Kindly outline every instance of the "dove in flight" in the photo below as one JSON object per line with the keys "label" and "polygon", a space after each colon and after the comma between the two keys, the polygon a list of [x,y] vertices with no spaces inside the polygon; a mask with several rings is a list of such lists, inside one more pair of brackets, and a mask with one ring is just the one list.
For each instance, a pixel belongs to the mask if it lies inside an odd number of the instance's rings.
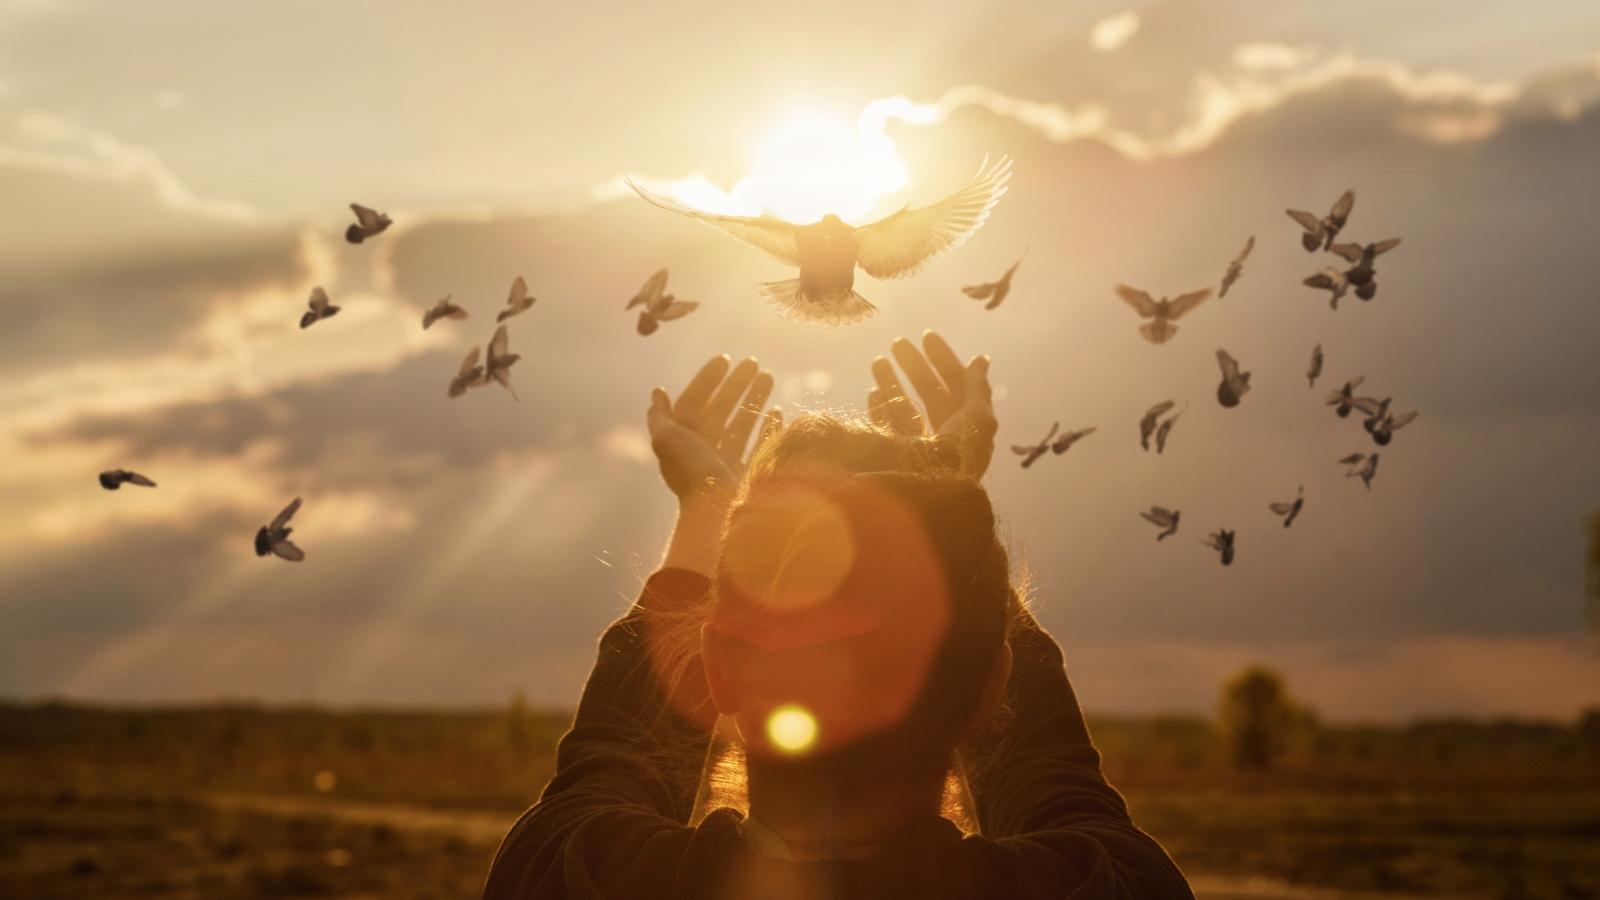
{"label": "dove in flight", "polygon": [[1155,434],[1156,451],[1159,455],[1164,453],[1164,448],[1174,424],[1182,415],[1183,410],[1162,422]]}
{"label": "dove in flight", "polygon": [[1359,376],[1347,382],[1340,388],[1328,394],[1326,398],[1326,405],[1336,407],[1336,414],[1342,418],[1347,418],[1354,407],[1357,399],[1354,395],[1354,390],[1362,385],[1365,380],[1364,376]]}
{"label": "dove in flight", "polygon": [[932,258],[962,245],[986,220],[1007,189],[1012,161],[1003,156],[991,165],[986,158],[968,184],[933,205],[913,209],[909,206],[879,221],[855,228],[830,212],[815,224],[799,225],[768,215],[750,217],[714,214],[684,206],[627,181],[642,199],[658,207],[701,220],[799,269],[798,278],[761,284],[757,292],[783,316],[794,320],[833,326],[851,324],[873,315],[877,308],[853,289],[856,266],[877,279],[910,277]]}
{"label": "dove in flight", "polygon": [[1275,514],[1283,517],[1283,527],[1287,529],[1291,526],[1304,506],[1303,486],[1299,486],[1295,500],[1288,502],[1274,502],[1269,504],[1269,509]]}
{"label": "dove in flight", "polygon": [[119,468],[101,472],[98,477],[100,485],[107,490],[117,490],[125,483],[148,487],[156,487],[156,482],[139,473]]}
{"label": "dove in flight", "polygon": [[294,529],[287,524],[301,506],[301,498],[297,497],[290,503],[267,525],[260,527],[255,538],[255,550],[257,555],[263,557],[272,554],[289,561],[298,562],[304,560],[304,552],[288,539]]}
{"label": "dove in flight", "polygon": [[1344,273],[1346,280],[1355,287],[1355,292],[1358,298],[1364,301],[1370,301],[1375,295],[1377,285],[1375,279],[1375,258],[1393,249],[1401,243],[1401,238],[1392,238],[1380,242],[1363,245],[1355,243],[1339,243],[1332,246],[1331,251],[1355,265]]}
{"label": "dove in flight", "polygon": [[1301,210],[1287,209],[1286,213],[1300,225],[1304,232],[1301,237],[1303,247],[1310,253],[1320,249],[1329,249],[1347,221],[1352,210],[1355,200],[1354,192],[1347,190],[1337,200],[1326,217],[1319,218],[1313,213]]}
{"label": "dove in flight", "polygon": [[1029,467],[1052,448],[1052,443],[1060,429],[1060,422],[1055,422],[1045,438],[1036,444],[1028,445],[1012,445],[1013,452],[1022,458],[1021,467],[1025,469]]}
{"label": "dove in flight", "polygon": [[1157,302],[1149,293],[1119,283],[1113,290],[1142,317],[1152,320],[1139,326],[1139,332],[1151,343],[1159,345],[1168,342],[1179,330],[1174,322],[1199,306],[1212,295],[1209,289],[1198,290],[1169,299],[1165,297]]}
{"label": "dove in flight", "polygon": [[507,308],[501,311],[497,317],[497,322],[502,322],[527,310],[536,302],[536,298],[528,294],[526,281],[522,276],[518,276],[510,287],[507,300]]}
{"label": "dove in flight", "polygon": [[331,304],[329,297],[321,286],[317,286],[312,289],[308,302],[308,311],[302,315],[299,328],[304,329],[321,320],[335,316],[342,308]]}
{"label": "dove in flight", "polygon": [[1255,246],[1255,239],[1252,234],[1247,240],[1243,248],[1235,259],[1231,261],[1223,277],[1218,294],[1219,298],[1225,296],[1232,285],[1241,277],[1243,264]]}
{"label": "dove in flight", "polygon": [[1201,541],[1205,545],[1219,551],[1222,565],[1227,566],[1231,565],[1234,559],[1235,547],[1235,532],[1227,529],[1220,529]]}
{"label": "dove in flight", "polygon": [[1361,453],[1354,453],[1340,460],[1341,464],[1347,466],[1346,477],[1360,477],[1366,488],[1370,491],[1370,485],[1375,475],[1379,460],[1379,454],[1375,453],[1369,456]]}
{"label": "dove in flight", "polygon": [[453,399],[461,396],[469,390],[489,384],[489,378],[483,366],[479,364],[480,350],[479,346],[473,346],[469,351],[458,371],[457,375],[452,378],[446,394]]}
{"label": "dove in flight", "polygon": [[1332,267],[1328,267],[1321,271],[1305,278],[1302,283],[1308,287],[1326,290],[1330,292],[1330,308],[1336,310],[1339,301],[1348,291],[1350,284],[1344,272]]}
{"label": "dove in flight", "polygon": [[1392,440],[1394,431],[1405,426],[1418,417],[1419,413],[1415,411],[1396,414],[1390,411],[1391,397],[1378,401],[1370,398],[1353,398],[1351,405],[1366,414],[1363,426],[1379,446],[1387,446]]}
{"label": "dove in flight", "polygon": [[1178,530],[1181,516],[1181,511],[1171,510],[1158,506],[1152,506],[1149,511],[1140,513],[1141,517],[1163,529],[1157,536],[1156,540],[1160,541],[1173,534]]}
{"label": "dove in flight", "polygon": [[502,324],[498,328],[488,346],[485,364],[485,376],[499,383],[509,391],[515,400],[519,400],[510,380],[510,368],[520,359],[520,355],[510,353],[507,326]]}
{"label": "dove in flight", "polygon": [[625,311],[641,307],[637,324],[637,333],[647,336],[659,329],[659,322],[674,320],[686,315],[698,307],[698,302],[677,300],[674,295],[664,292],[669,270],[662,269],[655,272],[625,307]]}
{"label": "dove in flight", "polygon": [[435,322],[441,319],[462,320],[469,318],[469,312],[450,301],[452,296],[448,295],[438,301],[424,313],[422,324],[424,330],[428,329]]}
{"label": "dove in flight", "polygon": [[1175,401],[1168,400],[1160,402],[1149,408],[1140,421],[1140,439],[1141,447],[1145,450],[1150,450],[1149,439],[1157,428],[1159,418],[1175,406]]}
{"label": "dove in flight", "polygon": [[353,202],[350,207],[357,219],[356,223],[349,226],[345,234],[346,240],[352,244],[358,244],[385,231],[393,223],[388,215]]}
{"label": "dove in flight", "polygon": [[1236,407],[1244,394],[1249,391],[1251,372],[1241,372],[1238,362],[1223,349],[1218,349],[1216,355],[1222,375],[1217,392],[1218,401],[1225,408]]}
{"label": "dove in flight", "polygon": [[1321,343],[1314,345],[1307,374],[1309,385],[1314,388],[1316,380],[1321,375],[1324,362],[1324,356]]}
{"label": "dove in flight", "polygon": [[1069,431],[1056,438],[1050,446],[1051,451],[1057,455],[1063,454],[1081,439],[1097,431],[1097,426],[1084,429]]}
{"label": "dove in flight", "polygon": [[1027,254],[1025,253],[1014,262],[997,281],[965,286],[961,290],[968,297],[979,300],[988,300],[984,308],[989,311],[997,308],[1010,293],[1012,277]]}
{"label": "dove in flight", "polygon": [[1368,397],[1359,397],[1351,399],[1350,406],[1364,414],[1363,427],[1370,434],[1386,418],[1393,398],[1387,397],[1380,400]]}

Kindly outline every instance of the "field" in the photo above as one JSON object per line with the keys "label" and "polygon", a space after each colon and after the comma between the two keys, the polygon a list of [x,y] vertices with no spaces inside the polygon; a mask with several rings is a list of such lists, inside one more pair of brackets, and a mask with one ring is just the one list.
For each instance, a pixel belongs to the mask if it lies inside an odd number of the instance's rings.
{"label": "field", "polygon": [[[498,839],[543,785],[568,714],[508,709],[471,711],[339,711],[242,707],[122,709],[48,705],[0,705],[0,897],[467,897],[476,895]],[[1600,898],[1600,744],[1592,730],[1553,723],[1439,722],[1392,728],[1316,728],[1269,771],[1241,772],[1230,766],[1210,723],[1197,719],[1093,720],[1111,778],[1125,793],[1140,824],[1163,841],[1205,897],[1326,898],[1404,896],[1524,898]]]}

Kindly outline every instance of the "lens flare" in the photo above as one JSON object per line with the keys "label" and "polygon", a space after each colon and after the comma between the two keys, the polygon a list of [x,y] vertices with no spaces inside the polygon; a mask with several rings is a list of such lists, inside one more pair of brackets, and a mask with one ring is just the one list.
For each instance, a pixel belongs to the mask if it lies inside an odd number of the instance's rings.
{"label": "lens flare", "polygon": [[769,742],[781,751],[791,754],[803,754],[814,745],[818,732],[818,725],[814,716],[800,705],[790,704],[775,709],[767,719],[766,732]]}

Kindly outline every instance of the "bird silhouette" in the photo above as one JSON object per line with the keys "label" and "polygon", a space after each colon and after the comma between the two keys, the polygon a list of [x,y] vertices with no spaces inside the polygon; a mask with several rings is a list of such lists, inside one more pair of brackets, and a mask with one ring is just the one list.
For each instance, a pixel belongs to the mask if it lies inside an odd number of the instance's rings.
{"label": "bird silhouette", "polygon": [[1241,277],[1243,264],[1252,251],[1255,244],[1255,239],[1253,235],[1248,238],[1241,252],[1230,263],[1223,277],[1218,294],[1219,297],[1225,297],[1231,286]]}
{"label": "bird silhouette", "polygon": [[1322,372],[1324,361],[1324,356],[1321,343],[1314,345],[1307,374],[1309,384],[1313,389],[1316,381]]}
{"label": "bird silhouette", "polygon": [[625,307],[625,311],[641,307],[637,323],[638,334],[647,336],[658,330],[660,322],[674,320],[688,314],[698,307],[699,303],[694,301],[679,301],[673,295],[664,292],[669,270],[662,269],[655,272]]}
{"label": "bird silhouette", "polygon": [[1152,434],[1156,431],[1159,418],[1175,406],[1175,401],[1168,400],[1160,402],[1149,408],[1140,421],[1140,442],[1143,449],[1148,451],[1150,447],[1149,440]]}
{"label": "bird silhouette", "polygon": [[1163,529],[1155,538],[1160,541],[1176,533],[1179,527],[1181,512],[1164,508],[1159,506],[1152,506],[1149,511],[1140,513],[1141,517]]}
{"label": "bird silhouette", "polygon": [[1052,448],[1052,443],[1060,429],[1060,422],[1055,422],[1045,438],[1036,444],[1028,445],[1012,444],[1012,451],[1022,457],[1021,467],[1025,469],[1029,467]]}
{"label": "bird silhouette", "polygon": [[1014,262],[997,281],[965,286],[961,290],[968,297],[980,300],[988,299],[984,308],[989,311],[996,308],[1008,297],[1013,276],[1027,254],[1026,252]]}
{"label": "bird silhouette", "polygon": [[507,301],[507,308],[501,311],[497,317],[497,322],[502,322],[527,310],[536,302],[536,298],[528,294],[527,284],[523,276],[518,276],[513,282],[509,290]]}
{"label": "bird silhouette", "polygon": [[1081,439],[1097,431],[1097,426],[1084,429],[1069,431],[1057,437],[1050,446],[1053,453],[1057,455],[1064,454]]}
{"label": "bird silhouette", "polygon": [[856,266],[878,280],[912,276],[931,258],[962,245],[986,220],[1007,188],[1012,162],[1004,157],[991,165],[986,158],[972,179],[961,189],[934,204],[916,209],[907,207],[883,219],[859,227],[851,226],[832,213],[809,225],[796,225],[766,214],[752,217],[714,214],[687,207],[627,182],[645,201],[670,211],[702,220],[798,269],[798,278],[761,284],[757,292],[785,318],[834,326],[856,322],[875,314],[876,308],[853,289]]}
{"label": "bird silhouette", "polygon": [[335,316],[342,308],[331,304],[329,298],[322,287],[317,286],[312,289],[308,302],[308,311],[302,315],[299,328],[304,329],[321,320]]}
{"label": "bird silhouette", "polygon": [[1220,404],[1226,408],[1236,407],[1244,394],[1249,391],[1251,372],[1241,372],[1238,362],[1223,349],[1218,349],[1216,355],[1222,377],[1217,390],[1217,397]]}
{"label": "bird silhouette", "polygon": [[1354,390],[1362,385],[1365,380],[1364,376],[1359,376],[1347,382],[1340,388],[1328,394],[1325,401],[1326,405],[1336,407],[1336,414],[1342,418],[1348,417],[1355,406],[1355,401],[1360,398],[1354,397]]}
{"label": "bird silhouette", "polygon": [[1332,246],[1330,251],[1355,264],[1343,274],[1350,285],[1354,286],[1357,297],[1364,301],[1370,301],[1375,295],[1377,285],[1375,279],[1375,258],[1397,247],[1401,242],[1401,238],[1394,238],[1364,245],[1353,243],[1339,243]]}
{"label": "bird silhouette", "polygon": [[1147,292],[1120,283],[1113,290],[1142,317],[1152,320],[1139,326],[1139,331],[1149,342],[1159,345],[1168,342],[1178,331],[1175,321],[1195,309],[1212,295],[1208,288],[1184,294],[1176,298],[1167,298],[1157,301]]}
{"label": "bird silhouette", "polygon": [[1387,398],[1380,407],[1362,423],[1378,446],[1387,446],[1393,440],[1393,432],[1415,420],[1419,414],[1418,410],[1395,414],[1389,411]]}
{"label": "bird silhouette", "polygon": [[152,488],[157,486],[154,481],[139,473],[119,468],[112,470],[101,472],[98,477],[100,485],[107,490],[117,490],[125,483]]}
{"label": "bird silhouette", "polygon": [[1321,271],[1305,278],[1301,284],[1310,287],[1330,291],[1330,308],[1336,310],[1339,302],[1349,289],[1350,285],[1345,273],[1337,268],[1329,267]]}
{"label": "bird silhouette", "polygon": [[1289,528],[1297,517],[1304,505],[1303,486],[1299,486],[1296,499],[1290,502],[1274,502],[1269,504],[1270,510],[1275,514],[1283,517],[1283,528]]}
{"label": "bird silhouette", "polygon": [[353,202],[350,207],[357,219],[356,223],[349,226],[345,234],[346,240],[352,244],[357,244],[386,230],[392,223],[390,216]]}
{"label": "bird silhouette", "polygon": [[1182,416],[1183,410],[1162,422],[1155,434],[1155,438],[1156,450],[1159,455],[1164,453],[1164,449],[1170,433],[1175,423]]}
{"label": "bird silhouette", "polygon": [[457,373],[452,379],[447,390],[447,395],[451,398],[460,397],[469,390],[486,385],[490,380],[483,366],[479,364],[480,348],[475,345],[469,351]]}
{"label": "bird silhouette", "polygon": [[1235,551],[1235,532],[1227,529],[1220,529],[1201,541],[1205,545],[1219,551],[1222,565],[1227,566],[1231,565],[1234,559]]}
{"label": "bird silhouette", "polygon": [[1354,453],[1340,460],[1340,463],[1347,466],[1346,477],[1360,477],[1368,491],[1375,475],[1379,460],[1379,454],[1375,453],[1369,456],[1361,453]]}
{"label": "bird silhouette", "polygon": [[422,321],[423,330],[430,328],[432,324],[441,319],[462,320],[469,318],[469,312],[450,301],[452,296],[448,295],[435,303],[432,307],[425,311]]}
{"label": "bird silhouette", "polygon": [[1303,248],[1309,252],[1313,252],[1319,249],[1329,249],[1349,218],[1355,199],[1354,192],[1347,190],[1336,201],[1327,216],[1320,218],[1313,213],[1288,208],[1285,212],[1300,225],[1304,232],[1301,237]]}
{"label": "bird silhouette", "polygon": [[257,533],[254,542],[256,554],[263,557],[272,554],[289,561],[298,562],[304,560],[304,552],[288,539],[294,529],[287,524],[301,506],[301,498],[297,497],[290,503],[267,525],[260,528]]}
{"label": "bird silhouette", "polygon": [[510,353],[507,326],[502,324],[498,328],[488,346],[485,363],[485,376],[499,383],[509,391],[515,401],[519,399],[510,381],[510,368],[520,359],[520,355]]}

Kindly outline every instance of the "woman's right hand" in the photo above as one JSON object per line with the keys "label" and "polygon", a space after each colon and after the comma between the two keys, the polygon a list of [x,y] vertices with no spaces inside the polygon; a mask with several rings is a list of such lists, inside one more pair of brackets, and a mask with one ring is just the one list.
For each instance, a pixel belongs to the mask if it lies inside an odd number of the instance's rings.
{"label": "woman's right hand", "polygon": [[992,459],[997,425],[988,376],[990,361],[987,356],[975,357],[964,365],[947,342],[930,330],[924,333],[922,350],[905,338],[896,339],[890,350],[921,401],[921,409],[907,396],[890,361],[880,356],[871,363],[875,384],[868,394],[868,411],[874,422],[907,436],[923,436],[929,433],[957,438],[962,446],[963,470],[976,479],[985,473]]}

